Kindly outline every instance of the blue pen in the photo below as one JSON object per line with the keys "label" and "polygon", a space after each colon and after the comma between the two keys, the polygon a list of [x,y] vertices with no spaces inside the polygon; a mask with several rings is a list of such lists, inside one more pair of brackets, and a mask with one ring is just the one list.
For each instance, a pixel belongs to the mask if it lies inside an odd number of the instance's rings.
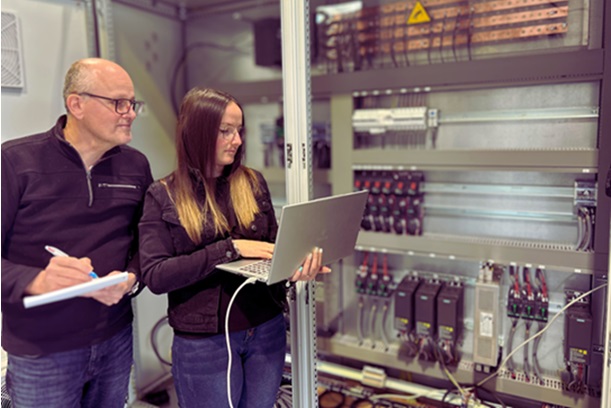
{"label": "blue pen", "polygon": [[[46,250],[54,256],[66,257],[70,256],[69,255],[55,247],[47,245],[46,247],[45,245],[45,250]],[[89,271],[89,276],[95,279],[99,277],[98,276],[94,271]]]}

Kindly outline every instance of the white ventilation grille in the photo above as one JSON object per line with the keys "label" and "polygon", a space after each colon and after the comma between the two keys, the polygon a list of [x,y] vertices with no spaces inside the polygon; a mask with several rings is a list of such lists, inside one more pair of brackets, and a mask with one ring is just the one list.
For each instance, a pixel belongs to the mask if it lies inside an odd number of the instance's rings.
{"label": "white ventilation grille", "polygon": [[2,24],[1,51],[1,69],[2,73],[1,84],[2,87],[18,88],[23,88],[24,84],[23,65],[19,23],[16,13],[1,11],[2,18],[1,23]]}

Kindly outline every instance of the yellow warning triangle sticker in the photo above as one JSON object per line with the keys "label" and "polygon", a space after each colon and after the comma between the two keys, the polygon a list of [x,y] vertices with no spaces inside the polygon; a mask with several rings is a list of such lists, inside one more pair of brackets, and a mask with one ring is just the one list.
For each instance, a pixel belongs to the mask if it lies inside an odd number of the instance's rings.
{"label": "yellow warning triangle sticker", "polygon": [[431,21],[431,19],[429,15],[420,2],[419,0],[415,5],[408,19],[407,23],[408,25],[413,24],[427,23]]}

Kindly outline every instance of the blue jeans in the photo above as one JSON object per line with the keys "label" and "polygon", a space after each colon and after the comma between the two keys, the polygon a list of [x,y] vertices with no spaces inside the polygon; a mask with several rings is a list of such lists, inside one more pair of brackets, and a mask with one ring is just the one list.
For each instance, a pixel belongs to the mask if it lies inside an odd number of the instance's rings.
{"label": "blue jeans", "polygon": [[[280,315],[252,329],[230,333],[230,341],[232,356],[231,379],[231,391],[233,406],[241,408],[258,408],[273,407],[282,377],[286,348],[286,328],[284,316]],[[227,398],[227,370],[228,358],[225,335],[221,334],[201,339],[186,339],[175,335],[172,347],[172,372],[180,408],[220,408],[229,406]]]}
{"label": "blue jeans", "polygon": [[132,345],[132,326],[130,325],[111,338],[99,344],[79,349],[48,354],[38,357],[27,357],[8,355],[7,387],[14,408],[70,408],[77,407],[106,408],[124,408],[127,398],[130,373],[133,360]]}

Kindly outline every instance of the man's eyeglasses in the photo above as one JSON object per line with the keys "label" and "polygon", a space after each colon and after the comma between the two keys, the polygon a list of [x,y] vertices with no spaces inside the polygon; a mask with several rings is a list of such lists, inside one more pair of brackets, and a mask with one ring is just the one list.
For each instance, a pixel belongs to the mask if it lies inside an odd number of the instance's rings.
{"label": "man's eyeglasses", "polygon": [[219,130],[219,134],[224,140],[229,141],[227,140],[232,140],[236,132],[239,137],[242,137],[243,132],[244,128],[242,126],[236,127],[222,125]]}
{"label": "man's eyeglasses", "polygon": [[134,110],[136,114],[140,114],[145,103],[141,101],[126,99],[115,99],[85,92],[81,92],[77,95],[84,95],[109,101],[114,103],[116,113],[121,114],[125,114],[129,113],[130,109]]}

